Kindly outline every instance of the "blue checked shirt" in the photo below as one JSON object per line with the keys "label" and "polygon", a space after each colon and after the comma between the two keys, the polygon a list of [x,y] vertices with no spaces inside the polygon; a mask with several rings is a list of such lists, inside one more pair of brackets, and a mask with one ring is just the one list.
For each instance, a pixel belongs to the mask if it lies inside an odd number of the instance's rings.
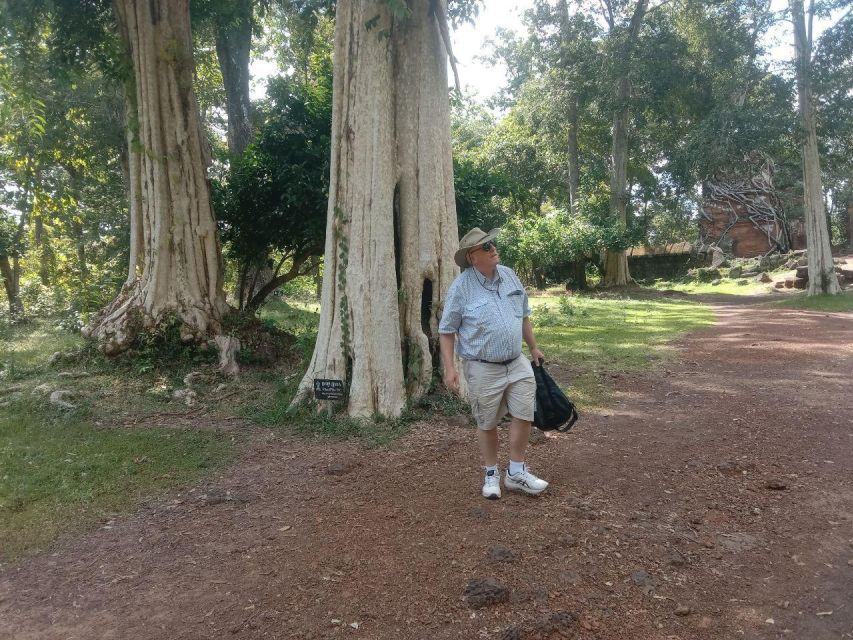
{"label": "blue checked shirt", "polygon": [[495,280],[491,281],[472,267],[465,269],[450,286],[439,326],[439,334],[457,334],[456,353],[464,360],[484,360],[492,362],[500,362],[518,357],[521,353],[523,318],[530,315],[528,297],[521,282],[511,269],[498,264]]}

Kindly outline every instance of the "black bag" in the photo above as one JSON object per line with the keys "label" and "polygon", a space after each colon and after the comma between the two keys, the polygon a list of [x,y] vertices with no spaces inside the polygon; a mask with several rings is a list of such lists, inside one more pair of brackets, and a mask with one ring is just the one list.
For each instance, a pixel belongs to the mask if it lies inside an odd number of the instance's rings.
{"label": "black bag", "polygon": [[536,395],[533,425],[544,431],[555,430],[562,433],[569,431],[579,417],[574,405],[542,366],[542,361],[540,360],[539,366],[532,366],[536,383]]}

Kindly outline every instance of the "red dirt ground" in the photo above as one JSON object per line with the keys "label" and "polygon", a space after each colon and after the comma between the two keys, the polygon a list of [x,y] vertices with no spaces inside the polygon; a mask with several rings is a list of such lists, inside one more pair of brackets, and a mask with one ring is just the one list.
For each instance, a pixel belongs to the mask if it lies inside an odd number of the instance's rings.
{"label": "red dirt ground", "polygon": [[[363,639],[554,638],[697,640],[726,638],[824,640],[853,637],[853,316],[718,305],[718,324],[682,340],[678,357],[664,370],[615,378],[617,397],[607,412],[584,415],[572,432],[530,447],[530,466],[553,484],[539,499],[510,493],[494,503],[481,499],[474,433],[469,426],[425,422],[388,450],[368,450],[353,444],[322,445],[258,431],[241,459],[218,477],[44,553],[6,567],[0,575],[0,637],[18,640],[43,639],[359,638]],[[474,578],[493,578],[509,588],[508,601],[474,610],[462,601],[467,583]]]}

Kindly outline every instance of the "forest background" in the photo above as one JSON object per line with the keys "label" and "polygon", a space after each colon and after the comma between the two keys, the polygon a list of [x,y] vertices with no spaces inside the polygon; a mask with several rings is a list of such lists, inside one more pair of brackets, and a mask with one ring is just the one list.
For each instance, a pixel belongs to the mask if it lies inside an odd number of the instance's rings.
{"label": "forest background", "polygon": [[[600,251],[696,240],[703,182],[720,176],[750,177],[767,158],[775,164],[774,182],[789,220],[803,216],[802,162],[793,65],[768,56],[768,30],[787,34],[786,8],[759,1],[665,2],[648,8],[628,54],[618,13],[629,14],[634,5],[569,3],[534,1],[519,31],[500,29],[484,54],[508,69],[507,83],[484,103],[469,93],[452,92],[452,142],[458,228],[503,226],[502,257],[533,285],[578,281],[578,258],[594,282],[600,275]],[[122,84],[127,76],[109,3],[32,1],[0,4],[0,256],[6,301],[1,319],[48,315],[60,328],[76,330],[113,298],[127,277],[130,249],[127,130]],[[313,292],[321,269],[326,222],[332,94],[333,4],[317,1],[267,2],[200,0],[191,4],[195,90],[211,155],[209,172],[216,216],[224,247],[226,289],[236,307],[257,311],[276,289],[290,295]],[[849,244],[853,134],[853,17],[845,3],[812,4],[809,13],[825,27],[814,43],[813,84],[827,221],[834,245]],[[612,217],[611,201],[613,112],[622,107],[627,113],[625,225]],[[250,94],[247,75],[253,58],[274,61],[264,95]],[[478,3],[458,3],[450,18],[476,24]],[[620,96],[617,85],[628,73],[631,93]]]}

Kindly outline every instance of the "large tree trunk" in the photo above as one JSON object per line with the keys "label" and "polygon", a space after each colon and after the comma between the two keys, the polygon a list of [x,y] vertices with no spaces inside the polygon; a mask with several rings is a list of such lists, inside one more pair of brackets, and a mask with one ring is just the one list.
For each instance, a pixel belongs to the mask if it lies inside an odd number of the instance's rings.
{"label": "large tree trunk", "polygon": [[124,87],[125,93],[125,119],[127,150],[122,163],[128,188],[129,214],[129,252],[128,273],[125,284],[129,286],[139,278],[142,272],[145,249],[144,244],[143,217],[143,167],[137,105],[136,86],[132,80],[127,80]]}
{"label": "large tree trunk", "polygon": [[580,257],[574,261],[573,266],[574,280],[575,288],[582,291],[587,289],[586,270],[586,258]]}
{"label": "large tree trunk", "polygon": [[[627,203],[630,195],[627,186],[628,145],[628,129],[630,117],[631,84],[630,69],[635,46],[648,5],[648,0],[637,0],[623,42],[616,44],[616,67],[621,75],[616,79],[615,106],[613,120],[610,195],[610,215],[623,230],[627,227]],[[631,282],[626,253],[623,251],[606,251],[603,282],[604,286],[625,286]],[[610,37],[620,37],[614,33],[614,26],[612,22]]]}
{"label": "large tree trunk", "polygon": [[[182,339],[201,340],[219,332],[221,317],[227,309],[222,290],[222,259],[205,171],[206,153],[200,125],[198,107],[192,89],[193,69],[188,0],[115,0],[114,5],[119,24],[132,58],[135,82],[136,116],[130,120],[138,122],[139,202],[138,219],[142,240],[142,273],[124,286],[117,298],[92,319],[85,333],[101,341],[106,353],[117,353],[133,342],[139,330],[152,328],[171,315],[182,323]],[[134,172],[131,168],[131,211],[133,217]],[[131,147],[130,158],[133,166],[134,155]]]}
{"label": "large tree trunk", "polygon": [[347,409],[352,416],[399,415],[408,399],[428,390],[437,350],[437,323],[445,293],[458,271],[451,257],[458,243],[450,141],[446,56],[437,21],[446,19],[446,2],[410,0],[411,15],[404,20],[392,18],[385,0],[339,0],[337,7],[330,195],[319,334],[312,361],[301,383],[297,401],[311,396],[314,378],[342,379],[348,386]]}
{"label": "large tree trunk", "polygon": [[395,90],[399,207],[396,211],[396,229],[399,236],[397,263],[399,267],[398,288],[402,292],[400,304],[404,373],[408,398],[418,398],[429,390],[434,369],[439,363],[438,324],[441,302],[459,270],[452,257],[458,244],[458,224],[456,215],[447,77],[447,54],[438,23],[446,19],[446,2],[421,0],[408,3],[412,10],[411,18],[399,25],[395,32],[396,62]]}
{"label": "large tree trunk", "polygon": [[[610,210],[611,218],[617,221],[621,229],[625,229],[627,225],[627,203],[629,195],[627,189],[627,173],[628,151],[627,130],[630,114],[628,106],[631,90],[631,81],[626,75],[617,81],[616,101],[618,105],[613,117],[610,194]],[[605,256],[603,286],[624,286],[629,284],[630,280],[626,251],[608,251]]]}
{"label": "large tree trunk", "polygon": [[838,282],[831,253],[830,238],[824,210],[823,191],[819,156],[816,135],[815,115],[811,92],[811,29],[807,30],[802,0],[790,0],[795,40],[798,99],[801,126],[805,216],[809,278],[808,295],[841,293],[841,289]]}
{"label": "large tree trunk", "polygon": [[251,136],[250,110],[251,106],[249,86],[250,77],[249,70],[252,30],[252,0],[236,0],[225,16],[219,16],[216,28],[216,49],[226,95],[227,133],[227,141],[230,154],[241,155],[250,142]]}
{"label": "large tree trunk", "polygon": [[[251,140],[250,59],[252,36],[252,0],[237,0],[232,4],[223,8],[216,17],[216,49],[226,97],[227,133],[228,149],[232,156],[242,155]],[[264,255],[254,264],[250,264],[247,269],[241,269],[234,289],[240,311],[248,308],[256,293],[271,282],[273,272],[267,265],[269,255]]]}

